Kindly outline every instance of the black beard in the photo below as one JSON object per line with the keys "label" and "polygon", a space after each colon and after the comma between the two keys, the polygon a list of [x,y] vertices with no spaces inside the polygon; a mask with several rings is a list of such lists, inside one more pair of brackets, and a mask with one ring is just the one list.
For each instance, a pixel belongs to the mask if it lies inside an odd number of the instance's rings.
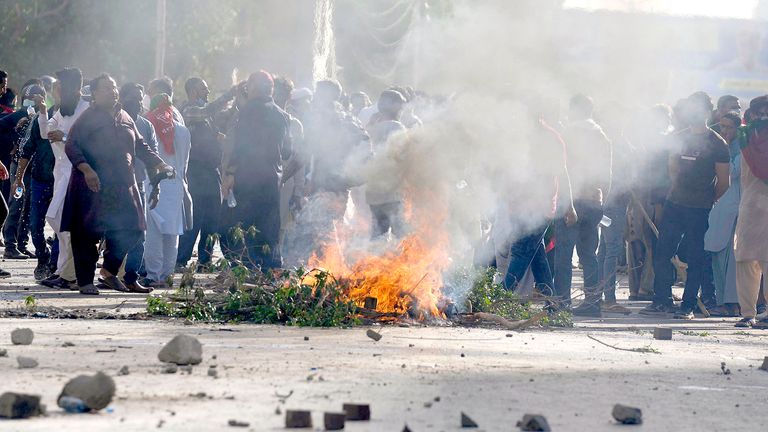
{"label": "black beard", "polygon": [[62,95],[62,96],[59,110],[63,116],[72,116],[75,112],[75,110],[79,102],[80,98],[80,93],[70,93],[72,94]]}

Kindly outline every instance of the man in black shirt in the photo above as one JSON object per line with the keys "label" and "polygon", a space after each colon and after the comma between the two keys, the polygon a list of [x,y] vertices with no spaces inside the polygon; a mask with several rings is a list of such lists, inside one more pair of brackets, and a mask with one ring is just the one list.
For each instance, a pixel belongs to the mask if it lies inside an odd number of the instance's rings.
{"label": "man in black shirt", "polygon": [[678,124],[683,128],[672,136],[676,150],[670,155],[669,166],[671,185],[663,210],[662,220],[659,226],[659,238],[653,255],[654,273],[654,299],[652,304],[640,312],[647,315],[664,314],[674,312],[671,287],[674,280],[674,271],[670,261],[677,252],[685,236],[685,254],[688,266],[687,277],[683,299],[677,318],[692,319],[703,274],[705,261],[704,236],[708,228],[709,213],[714,203],[729,188],[729,152],[726,144],[721,137],[707,126],[707,121],[712,109],[711,103],[694,95],[685,100],[679,112]]}

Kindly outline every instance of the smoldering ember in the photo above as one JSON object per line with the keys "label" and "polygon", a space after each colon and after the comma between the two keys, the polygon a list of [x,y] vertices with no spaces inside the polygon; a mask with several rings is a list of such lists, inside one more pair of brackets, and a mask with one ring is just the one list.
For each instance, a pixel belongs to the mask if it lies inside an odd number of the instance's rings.
{"label": "smoldering ember", "polygon": [[765,430],[768,423],[768,292],[764,284],[768,260],[768,0],[695,1],[672,0],[2,0],[0,8],[0,220],[0,431],[103,431],[339,430],[358,431],[714,431]]}

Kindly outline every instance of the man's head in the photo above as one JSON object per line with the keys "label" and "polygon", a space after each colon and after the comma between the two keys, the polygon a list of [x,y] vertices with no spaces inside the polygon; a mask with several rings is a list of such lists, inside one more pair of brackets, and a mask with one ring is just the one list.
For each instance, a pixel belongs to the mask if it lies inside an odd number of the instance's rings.
{"label": "man's head", "polygon": [[5,71],[1,70],[0,71],[0,96],[4,95],[7,90],[8,80],[8,75]]}
{"label": "man's head", "polygon": [[25,107],[37,107],[37,102],[36,98],[40,97],[45,100],[46,92],[44,88],[41,84],[33,82],[25,85],[23,93],[23,98],[22,105]]}
{"label": "man's head", "polygon": [[740,113],[741,109],[739,98],[733,95],[724,95],[719,98],[717,102],[717,113],[721,116],[727,113],[732,112],[736,112]]}
{"label": "man's head", "polygon": [[275,85],[272,75],[263,70],[251,74],[247,81],[247,92],[249,100],[264,98],[271,98],[273,94]]}
{"label": "man's head", "polygon": [[277,105],[282,108],[285,108],[287,104],[291,97],[291,94],[294,89],[294,83],[288,78],[280,76],[276,76],[274,79],[274,100]]}
{"label": "man's head", "polygon": [[313,100],[314,104],[325,107],[332,106],[340,100],[342,93],[342,87],[336,80],[322,80],[317,82]]}
{"label": "man's head", "polygon": [[722,115],[719,122],[719,126],[720,134],[725,141],[729,144],[735,139],[737,130],[741,123],[741,120],[738,112],[732,111]]}
{"label": "man's head", "polygon": [[308,110],[311,105],[313,96],[313,92],[309,89],[305,87],[295,89],[291,92],[290,99],[290,105],[294,111],[300,114],[304,113]]}
{"label": "man's head", "polygon": [[113,78],[105,73],[98,76],[90,81],[90,86],[92,101],[93,105],[102,108],[111,110],[114,107],[118,100],[118,91],[117,86]]}
{"label": "man's head", "polygon": [[678,125],[683,128],[706,126],[708,120],[712,114],[713,106],[708,95],[702,92],[697,92],[680,102],[675,106],[675,114]]}
{"label": "man's head", "polygon": [[127,83],[120,87],[119,96],[119,101],[122,105],[124,110],[135,120],[142,110],[142,103],[144,96],[144,88],[142,85],[135,83]]}
{"label": "man's head", "polygon": [[352,109],[352,113],[355,115],[358,115],[362,109],[367,107],[371,105],[371,101],[368,95],[363,91],[353,93],[350,97],[350,101]]}
{"label": "man's head", "polygon": [[754,98],[750,101],[749,108],[750,114],[752,118],[751,120],[764,119],[768,119],[768,96],[765,95]]}
{"label": "man's head", "polygon": [[55,103],[59,105],[61,114],[65,116],[69,116],[73,115],[81,96],[81,89],[83,85],[83,81],[82,72],[76,68],[66,68],[55,73],[57,80],[54,84],[53,89],[53,95]]}
{"label": "man's head", "polygon": [[384,90],[380,96],[377,105],[379,111],[387,120],[399,120],[403,107],[406,101],[402,94],[393,90]]}
{"label": "man's head", "polygon": [[173,98],[173,83],[171,79],[167,77],[163,77],[152,80],[148,85],[146,90],[150,98],[152,98],[160,94],[164,93]]}
{"label": "man's head", "polygon": [[207,103],[210,92],[209,88],[205,80],[201,78],[197,77],[190,77],[185,83],[185,92],[187,93],[187,97],[190,102],[202,103],[203,104]]}
{"label": "man's head", "polygon": [[569,120],[572,121],[591,119],[593,115],[594,107],[593,100],[588,96],[581,94],[577,94],[571,98],[569,105]]}

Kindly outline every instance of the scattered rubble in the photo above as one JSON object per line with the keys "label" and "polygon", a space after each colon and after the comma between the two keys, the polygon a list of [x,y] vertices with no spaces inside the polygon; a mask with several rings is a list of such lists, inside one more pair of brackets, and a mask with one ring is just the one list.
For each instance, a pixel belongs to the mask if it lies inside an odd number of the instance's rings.
{"label": "scattered rubble", "polygon": [[406,424],[403,429],[402,432],[412,432],[412,431],[407,424]]}
{"label": "scattered rubble", "polygon": [[346,413],[336,413],[326,412],[324,415],[324,426],[325,430],[343,430],[345,427]]}
{"label": "scattered rubble", "polygon": [[18,365],[20,369],[30,369],[38,367],[39,364],[37,360],[33,358],[24,356],[18,356],[17,359]]}
{"label": "scattered rubble", "polygon": [[729,375],[731,374],[731,370],[726,366],[726,362],[721,362],[720,368],[723,375]]}
{"label": "scattered rubble", "polygon": [[7,355],[7,350],[5,349],[1,349],[0,347],[0,357],[6,357]]}
{"label": "scattered rubble", "polygon": [[62,344],[62,347],[74,347],[75,345],[74,343],[67,341]]}
{"label": "scattered rubble", "polygon": [[34,338],[34,333],[31,329],[27,328],[19,328],[21,329],[16,329],[11,332],[11,340],[14,345],[30,345]]}
{"label": "scattered rubble", "polygon": [[195,365],[202,362],[202,344],[195,338],[186,334],[181,334],[176,336],[164,346],[158,355],[160,361],[166,363],[171,363],[179,365]]}
{"label": "scattered rubble", "polygon": [[40,403],[40,396],[9,392],[5,392],[0,397],[0,418],[9,418],[13,419],[26,418],[44,414],[45,412],[45,406]]}
{"label": "scattered rubble", "polygon": [[241,427],[245,428],[250,426],[250,423],[246,422],[239,421],[234,419],[230,419],[227,424],[231,427]]}
{"label": "scattered rubble", "polygon": [[346,419],[352,421],[370,421],[370,409],[369,405],[365,404],[343,404],[343,410],[346,414]]}
{"label": "scattered rubble", "polygon": [[[759,369],[764,371],[768,371],[768,356],[766,356],[763,361],[763,363],[759,368]],[[1,354],[0,356],[2,356]]]}
{"label": "scattered rubble", "polygon": [[217,366],[211,365],[208,370],[207,375],[211,377],[216,378],[218,377],[218,373],[216,367]]}
{"label": "scattered rubble", "polygon": [[478,428],[478,424],[471,418],[463,412],[461,412],[461,427],[464,428]]}
{"label": "scattered rubble", "polygon": [[383,336],[379,333],[371,329],[369,329],[365,332],[367,336],[375,341],[379,341],[382,337]]}
{"label": "scattered rubble", "polygon": [[173,374],[177,373],[179,368],[176,364],[169,364],[164,367],[161,371],[161,373],[166,374]]}
{"label": "scattered rubble", "polygon": [[672,338],[672,330],[671,328],[667,328],[657,327],[658,328],[654,328],[654,339],[659,340],[671,340]]}
{"label": "scattered rubble", "polygon": [[641,409],[620,404],[616,404],[613,408],[612,415],[615,420],[620,423],[629,425],[634,424],[642,424],[642,411]]}
{"label": "scattered rubble", "polygon": [[537,432],[551,432],[551,429],[546,419],[543,415],[539,415],[525,414],[522,420],[521,420],[516,424],[522,431]]}
{"label": "scattered rubble", "polygon": [[182,372],[184,372],[190,375],[191,375],[193,371],[193,367],[190,365],[182,365],[177,368]]}
{"label": "scattered rubble", "polygon": [[58,399],[60,402],[63,397],[69,396],[81,399],[90,410],[98,411],[108,406],[115,394],[116,387],[113,379],[102,372],[97,372],[94,376],[82,375],[78,376],[68,382],[64,387]]}
{"label": "scattered rubble", "polygon": [[312,428],[312,422],[311,415],[310,411],[300,410],[286,410],[285,427],[288,428]]}
{"label": "scattered rubble", "polygon": [[116,375],[121,376],[129,375],[130,373],[129,367],[126,365],[123,365]]}

